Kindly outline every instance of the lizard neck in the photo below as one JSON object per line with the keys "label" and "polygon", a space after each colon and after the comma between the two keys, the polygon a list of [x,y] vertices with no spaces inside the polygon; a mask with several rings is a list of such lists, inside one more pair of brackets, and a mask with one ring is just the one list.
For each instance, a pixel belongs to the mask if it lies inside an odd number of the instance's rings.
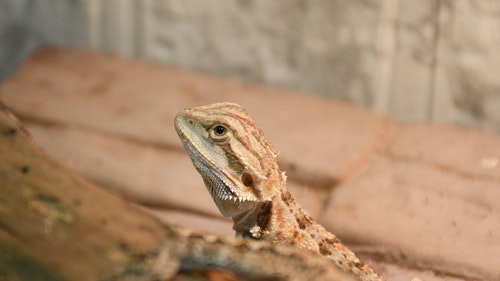
{"label": "lizard neck", "polygon": [[256,206],[245,213],[233,218],[234,224],[234,228],[238,236],[249,237],[254,239],[271,241],[274,243],[286,245],[293,245],[314,252],[334,261],[339,266],[348,272],[352,272],[361,277],[362,281],[375,280],[383,280],[367,266],[362,263],[351,250],[346,247],[335,235],[328,231],[314,220],[293,198],[286,188],[282,188],[280,193],[273,197],[272,201],[258,203]]}
{"label": "lizard neck", "polygon": [[337,238],[326,230],[311,217],[307,211],[303,210],[301,206],[297,203],[286,188],[281,188],[281,192],[274,196],[271,201],[260,202],[246,212],[233,217],[234,224],[233,228],[239,236],[272,241],[276,243],[287,245],[295,245],[316,252],[324,254],[326,251],[320,249],[320,242],[326,239]]}

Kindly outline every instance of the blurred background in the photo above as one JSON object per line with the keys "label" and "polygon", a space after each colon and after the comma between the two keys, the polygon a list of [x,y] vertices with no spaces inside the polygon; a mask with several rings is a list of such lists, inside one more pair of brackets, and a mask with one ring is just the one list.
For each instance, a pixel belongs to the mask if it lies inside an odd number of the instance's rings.
{"label": "blurred background", "polygon": [[0,79],[5,79],[31,50],[44,43],[95,49],[227,77],[349,101],[388,114],[399,121],[433,121],[451,123],[500,133],[500,0],[383,0],[323,1],[289,0],[284,1],[244,0],[233,1],[223,0],[202,1],[190,0],[60,0],[45,1],[29,0],[1,0],[0,5]]}

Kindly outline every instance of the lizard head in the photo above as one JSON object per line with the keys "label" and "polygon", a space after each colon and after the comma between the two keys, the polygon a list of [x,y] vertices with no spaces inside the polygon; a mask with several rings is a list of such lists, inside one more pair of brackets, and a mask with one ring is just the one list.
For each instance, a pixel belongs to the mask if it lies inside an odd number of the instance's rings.
{"label": "lizard head", "polygon": [[276,160],[278,154],[253,121],[246,110],[237,104],[229,103],[217,103],[183,110],[175,116],[175,128],[195,167],[201,175],[218,208],[223,215],[233,217],[250,209],[259,203],[269,201],[279,192],[278,186],[283,186],[286,176],[279,170]]}

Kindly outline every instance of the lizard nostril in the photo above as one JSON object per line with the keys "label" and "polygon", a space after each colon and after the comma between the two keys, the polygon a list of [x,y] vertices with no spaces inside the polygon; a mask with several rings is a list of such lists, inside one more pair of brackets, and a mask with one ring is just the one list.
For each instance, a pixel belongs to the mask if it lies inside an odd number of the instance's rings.
{"label": "lizard nostril", "polygon": [[241,177],[241,180],[244,185],[248,187],[252,186],[253,184],[253,178],[251,174],[247,173],[243,173]]}

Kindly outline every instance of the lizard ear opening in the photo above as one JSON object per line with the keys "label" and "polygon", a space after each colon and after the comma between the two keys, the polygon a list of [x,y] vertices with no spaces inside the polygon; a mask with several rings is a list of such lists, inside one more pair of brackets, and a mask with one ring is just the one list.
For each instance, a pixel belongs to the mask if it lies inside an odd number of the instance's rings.
{"label": "lizard ear opening", "polygon": [[247,173],[243,173],[241,177],[241,180],[244,185],[248,187],[252,186],[254,181],[253,182],[253,178],[251,174]]}

